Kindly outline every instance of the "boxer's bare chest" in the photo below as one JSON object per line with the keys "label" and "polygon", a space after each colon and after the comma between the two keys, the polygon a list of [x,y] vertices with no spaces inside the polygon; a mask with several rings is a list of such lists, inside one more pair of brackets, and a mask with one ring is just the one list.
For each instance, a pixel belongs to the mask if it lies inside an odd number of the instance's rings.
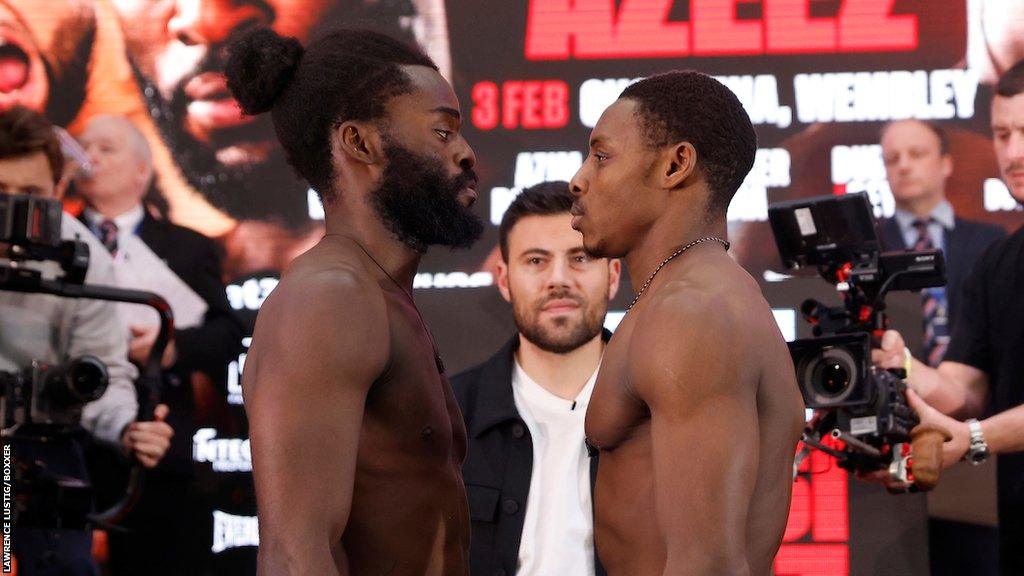
{"label": "boxer's bare chest", "polygon": [[634,331],[634,324],[627,315],[606,348],[586,418],[586,435],[591,446],[603,450],[614,450],[630,440],[649,422],[649,411],[635,389],[633,378],[635,371],[630,359],[630,352]]}
{"label": "boxer's bare chest", "polygon": [[401,294],[390,292],[386,294],[392,354],[388,367],[371,389],[366,400],[366,420],[363,431],[364,435],[374,437],[378,446],[390,446],[404,455],[403,459],[415,460],[419,465],[447,467],[455,462],[460,464],[465,452],[466,435],[464,425],[445,373],[443,363],[427,328],[410,302]]}
{"label": "boxer's bare chest", "polygon": [[410,303],[400,295],[386,293],[391,357],[384,372],[373,384],[367,396],[359,446],[353,506],[344,542],[353,574],[464,574],[470,528],[468,510],[460,468],[466,452],[466,432],[458,407],[445,373],[437,360],[431,336]]}

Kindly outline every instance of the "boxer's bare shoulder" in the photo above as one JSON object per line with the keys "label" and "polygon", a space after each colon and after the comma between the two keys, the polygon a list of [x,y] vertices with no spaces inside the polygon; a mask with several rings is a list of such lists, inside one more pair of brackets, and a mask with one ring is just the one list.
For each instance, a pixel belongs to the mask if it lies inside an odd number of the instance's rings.
{"label": "boxer's bare shoulder", "polygon": [[[358,360],[356,368],[364,372],[382,369],[387,360],[389,339],[385,295],[377,280],[367,271],[360,258],[349,246],[325,240],[311,250],[296,258],[261,307],[248,357],[246,374],[255,374],[264,357],[287,354],[291,344],[316,345],[325,347],[330,354],[346,354]],[[250,399],[256,387],[266,380],[253,377],[244,380],[246,397]]]}
{"label": "boxer's bare shoulder", "polygon": [[[754,281],[724,254],[704,254],[670,272],[646,303],[638,304],[617,333],[607,351],[587,419],[588,438],[603,449],[598,485],[597,544],[610,574],[678,574],[681,567],[694,574],[767,574],[781,538],[788,512],[793,452],[802,422],[802,406],[789,355],[770,310]],[[638,482],[635,469],[652,468],[653,476]]]}

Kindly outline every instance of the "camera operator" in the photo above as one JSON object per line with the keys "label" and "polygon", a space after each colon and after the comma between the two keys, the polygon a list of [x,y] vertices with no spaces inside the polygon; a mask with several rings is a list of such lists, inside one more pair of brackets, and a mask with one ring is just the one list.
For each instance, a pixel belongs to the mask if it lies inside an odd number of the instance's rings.
{"label": "camera operator", "polygon": [[[91,119],[78,140],[90,158],[91,170],[75,179],[75,186],[88,205],[80,218],[112,254],[116,254],[115,267],[123,281],[130,265],[137,276],[152,279],[145,288],[165,297],[174,309],[177,327],[163,358],[164,378],[163,399],[172,409],[168,422],[175,431],[170,450],[157,469],[147,475],[147,485],[140,501],[125,523],[131,533],[109,533],[111,574],[178,575],[197,567],[199,554],[208,548],[189,513],[197,503],[192,493],[192,439],[196,430],[191,376],[197,372],[214,382],[224,382],[228,365],[242,350],[243,327],[231,309],[221,277],[220,257],[215,243],[201,234],[152,216],[146,193],[151,189],[154,171],[151,151],[143,134],[126,117],[100,116]],[[157,334],[157,325],[146,325],[146,309],[133,308],[121,311],[130,328],[129,356],[137,365],[144,365]]]}
{"label": "camera operator", "polygon": [[[166,451],[173,432],[163,421],[169,409],[163,405],[156,407],[153,422],[134,422],[139,406],[132,381],[138,373],[128,361],[126,339],[114,304],[97,300],[60,298],[50,295],[0,291],[0,371],[20,371],[37,359],[57,363],[85,355],[95,356],[107,366],[110,382],[101,399],[84,405],[80,424],[101,444],[120,446],[147,467],[155,467]],[[0,193],[54,197],[63,173],[64,161],[58,139],[49,121],[37,113],[20,106],[0,114]],[[91,558],[91,536],[88,531],[33,528],[16,528],[12,543],[22,574],[96,574],[96,568]],[[49,472],[85,479],[84,462],[78,445],[69,453],[47,443],[19,442],[13,446],[16,462],[42,461]],[[61,237],[90,243],[91,256],[86,279],[87,284],[109,285],[113,283],[112,261],[83,225],[66,214],[62,221]]]}
{"label": "camera operator", "polygon": [[[1000,534],[1000,570],[1006,574],[1024,574],[1024,453],[1024,349],[1024,230],[1023,226],[1008,238],[989,247],[964,283],[962,304],[944,361],[935,369],[912,357],[898,332],[889,331],[883,337],[881,349],[873,352],[873,362],[884,368],[909,366],[910,402],[925,424],[937,424],[951,431],[953,439],[944,445],[943,464],[947,466],[964,458],[976,463],[984,461],[990,453],[999,454],[998,487]],[[1015,199],[1024,205],[1024,64],[1023,60],[1008,70],[998,82],[992,104],[993,143],[1001,173]],[[948,416],[960,418],[981,416],[989,400],[994,415],[980,422],[971,419],[961,422]]]}
{"label": "camera operator", "polygon": [[[943,359],[963,297],[963,283],[987,246],[1007,236],[1003,227],[970,220],[955,214],[953,206],[946,198],[947,184],[955,168],[948,135],[938,123],[916,119],[890,121],[881,130],[880,143],[888,180],[896,206],[894,217],[878,221],[878,234],[883,250],[923,250],[938,248],[944,251],[947,276],[947,285],[923,289],[921,295],[922,339],[909,345],[913,354],[931,366],[937,366]],[[998,546],[998,535],[995,528],[978,524],[959,514],[949,515],[950,508],[980,513],[979,509],[965,502],[961,495],[964,490],[986,489],[995,485],[995,470],[986,470],[982,475],[965,463],[958,477],[948,475],[929,497],[929,551],[934,575],[956,574],[969,565],[977,576],[999,572],[994,552]],[[984,567],[979,565],[978,558],[990,558]]]}

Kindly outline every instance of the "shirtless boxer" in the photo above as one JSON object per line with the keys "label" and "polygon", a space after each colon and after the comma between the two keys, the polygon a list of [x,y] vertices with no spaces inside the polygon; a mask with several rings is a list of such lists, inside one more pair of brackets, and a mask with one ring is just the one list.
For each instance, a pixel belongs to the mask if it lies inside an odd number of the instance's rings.
{"label": "shirtless boxer", "polygon": [[259,313],[243,379],[245,406],[249,418],[260,533],[258,572],[263,575],[467,575],[470,525],[460,468],[466,451],[466,432],[433,340],[410,295],[418,261],[428,245],[466,246],[479,236],[483,224],[469,209],[476,197],[475,155],[460,133],[459,102],[431,60],[416,50],[383,35],[365,31],[337,31],[311,43],[308,48],[260,28],[233,43],[226,73],[230,89],[247,114],[271,111],[277,134],[293,168],[321,194],[326,214],[326,237],[292,264]]}
{"label": "shirtless boxer", "polygon": [[586,419],[587,440],[602,452],[595,494],[595,544],[609,575],[768,575],[783,534],[789,510],[794,452],[803,424],[803,405],[786,345],[757,284],[725,251],[726,207],[752,165],[757,144],[753,128],[739,101],[718,81],[696,72],[671,72],[632,84],[604,113],[592,132],[589,156],[570,184],[575,195],[573,227],[582,232],[586,249],[599,257],[625,257],[637,297],[607,347]]}

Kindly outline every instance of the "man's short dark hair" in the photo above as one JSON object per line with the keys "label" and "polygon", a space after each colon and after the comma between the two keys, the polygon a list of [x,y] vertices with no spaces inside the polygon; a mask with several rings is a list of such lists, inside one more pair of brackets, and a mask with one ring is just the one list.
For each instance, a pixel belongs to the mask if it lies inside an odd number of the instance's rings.
{"label": "man's short dark hair", "polygon": [[334,174],[329,137],[331,129],[340,122],[355,120],[367,121],[383,118],[390,98],[412,91],[411,79],[400,66],[415,65],[438,69],[432,60],[416,48],[385,35],[367,30],[334,30],[314,40],[304,49],[296,39],[283,37],[266,28],[257,28],[243,34],[230,45],[226,72],[229,87],[246,114],[257,114],[271,110],[276,133],[291,165],[327,201],[333,200],[336,191],[332,189]]}
{"label": "man's short dark hair", "polygon": [[[941,125],[933,121],[922,120],[918,119],[909,119],[909,121],[918,122],[929,130],[938,138],[940,155],[943,156],[950,154],[950,145],[948,133]],[[884,124],[879,133],[879,138],[883,138],[885,133],[894,123],[906,121],[908,120],[894,120]]]}
{"label": "man's short dark hair", "polygon": [[711,193],[708,209],[711,215],[724,215],[734,195],[753,165],[757,144],[756,135],[748,115],[736,96],[724,85],[710,76],[694,71],[674,71],[649,77],[627,87],[619,97],[636,101],[647,146],[653,149],[680,142],[689,142],[697,151],[698,165],[702,171]]}
{"label": "man's short dark hair", "polygon": [[499,227],[499,245],[503,260],[507,263],[509,258],[508,245],[508,238],[512,229],[519,220],[528,216],[542,216],[568,213],[573,205],[574,198],[570,191],[568,182],[562,181],[551,181],[538,184],[523,190],[513,201],[505,212]]}
{"label": "man's short dark hair", "polygon": [[52,178],[55,185],[62,179],[64,165],[64,159],[59,140],[50,121],[42,114],[21,106],[16,106],[0,114],[0,159],[18,158],[31,155],[38,152],[44,153],[50,166]]}
{"label": "man's short dark hair", "polygon": [[996,85],[995,91],[996,95],[1009,98],[1024,93],[1024,60],[1019,61],[1001,75]]}

